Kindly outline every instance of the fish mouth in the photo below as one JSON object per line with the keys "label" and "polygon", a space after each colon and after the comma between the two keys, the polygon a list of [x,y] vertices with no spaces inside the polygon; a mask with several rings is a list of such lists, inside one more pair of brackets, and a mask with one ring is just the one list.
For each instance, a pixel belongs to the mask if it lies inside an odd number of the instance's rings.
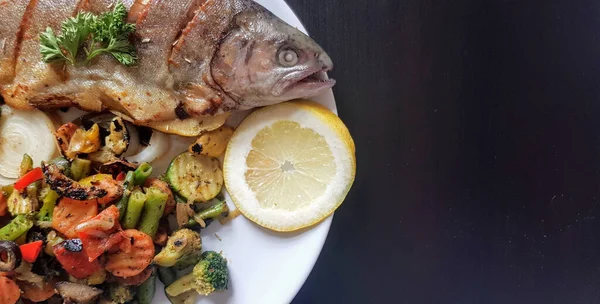
{"label": "fish mouth", "polygon": [[322,93],[326,90],[332,88],[337,82],[333,79],[329,79],[326,73],[332,69],[330,68],[326,68],[317,70],[307,71],[293,77],[297,80],[290,81],[283,91],[282,97],[285,97],[290,99],[311,97]]}

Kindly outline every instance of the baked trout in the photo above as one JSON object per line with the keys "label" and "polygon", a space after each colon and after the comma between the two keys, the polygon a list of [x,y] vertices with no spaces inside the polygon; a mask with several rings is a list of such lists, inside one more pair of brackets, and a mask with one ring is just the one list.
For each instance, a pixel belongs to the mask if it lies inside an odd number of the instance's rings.
{"label": "baked trout", "polygon": [[45,63],[40,53],[40,34],[49,27],[60,34],[62,21],[83,12],[98,14],[109,11],[115,5],[114,0],[0,0],[0,93],[8,105],[22,109],[50,109],[74,106],[87,111],[110,111],[140,125],[146,125],[167,132],[185,135],[196,135],[203,130],[223,123],[228,112],[269,105],[293,99],[314,96],[333,86],[336,81],[327,79],[325,72],[333,69],[332,61],[323,49],[310,38],[251,0],[126,0],[122,3],[128,8],[128,20],[137,26],[130,40],[135,47],[138,60],[134,66],[122,65],[108,54],[99,56],[88,62],[77,62],[73,65],[62,62]]}

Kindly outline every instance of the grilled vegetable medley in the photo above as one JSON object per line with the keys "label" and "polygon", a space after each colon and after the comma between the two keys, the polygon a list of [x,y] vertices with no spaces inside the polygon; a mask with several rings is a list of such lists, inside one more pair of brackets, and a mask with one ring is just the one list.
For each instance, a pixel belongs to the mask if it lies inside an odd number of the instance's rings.
{"label": "grilled vegetable medley", "polygon": [[172,303],[191,303],[197,294],[206,295],[227,289],[228,283],[227,261],[219,252],[204,250],[200,233],[207,225],[228,215],[229,209],[222,197],[223,175],[219,158],[223,152],[231,133],[230,129],[216,131],[199,140],[172,160],[166,172],[155,172],[149,162],[161,155],[154,150],[143,151],[145,145],[162,140],[156,131],[149,136],[115,116],[102,114],[77,120],[60,126],[54,133],[61,156],[36,164],[29,154],[22,155],[16,181],[0,188],[0,304],[21,302],[66,303],[151,303],[156,291],[156,281],[162,281],[167,296]]}

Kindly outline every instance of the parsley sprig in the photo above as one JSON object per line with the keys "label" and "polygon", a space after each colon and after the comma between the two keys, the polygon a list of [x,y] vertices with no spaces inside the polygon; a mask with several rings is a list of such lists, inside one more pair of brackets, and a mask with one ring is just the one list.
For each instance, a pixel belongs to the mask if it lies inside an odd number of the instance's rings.
{"label": "parsley sprig", "polygon": [[125,21],[127,16],[127,11],[123,3],[119,2],[114,6],[112,11],[96,16],[90,13],[79,13],[77,16],[70,18],[62,23],[61,34],[56,36],[53,30],[48,27],[45,32],[40,33],[40,50],[43,60],[47,62],[65,61],[73,65],[75,64],[79,50],[83,47],[86,55],[85,62],[88,62],[97,56],[104,53],[110,54],[118,61],[127,66],[135,65],[137,59],[134,46],[129,42],[129,35],[135,31],[135,25]]}

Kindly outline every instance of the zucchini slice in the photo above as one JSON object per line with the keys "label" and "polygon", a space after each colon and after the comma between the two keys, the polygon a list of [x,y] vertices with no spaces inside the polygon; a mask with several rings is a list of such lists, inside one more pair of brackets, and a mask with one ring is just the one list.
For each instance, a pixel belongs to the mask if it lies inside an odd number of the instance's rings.
{"label": "zucchini slice", "polygon": [[195,155],[188,152],[184,152],[173,159],[168,168],[166,174],[166,179],[172,189],[178,194],[189,201],[192,200],[196,202],[205,202],[217,196],[220,192],[223,185],[223,173],[218,159],[202,155]]}

